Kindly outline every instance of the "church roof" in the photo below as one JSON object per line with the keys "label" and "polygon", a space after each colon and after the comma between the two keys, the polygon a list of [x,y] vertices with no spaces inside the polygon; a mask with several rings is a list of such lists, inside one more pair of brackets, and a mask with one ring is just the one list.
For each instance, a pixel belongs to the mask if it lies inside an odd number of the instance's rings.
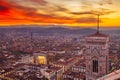
{"label": "church roof", "polygon": [[100,33],[97,33],[89,35],[86,37],[108,37],[108,35]]}

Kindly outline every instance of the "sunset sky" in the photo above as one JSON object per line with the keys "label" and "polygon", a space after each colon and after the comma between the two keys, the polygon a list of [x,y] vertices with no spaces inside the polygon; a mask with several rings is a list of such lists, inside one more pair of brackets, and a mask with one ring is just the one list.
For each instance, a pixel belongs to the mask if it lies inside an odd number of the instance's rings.
{"label": "sunset sky", "polygon": [[0,0],[0,24],[1,26],[18,25],[65,25],[73,27],[76,26],[96,26],[97,19],[97,15],[95,14],[100,14],[100,25],[105,27],[108,26],[114,26],[119,27],[120,25],[120,0]]}

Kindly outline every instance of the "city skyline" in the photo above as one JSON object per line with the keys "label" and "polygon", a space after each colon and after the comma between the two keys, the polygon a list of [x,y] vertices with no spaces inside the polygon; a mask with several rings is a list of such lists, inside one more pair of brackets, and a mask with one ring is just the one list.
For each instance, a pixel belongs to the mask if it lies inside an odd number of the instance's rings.
{"label": "city skyline", "polygon": [[120,18],[119,13],[120,15],[120,0],[0,0],[0,80],[120,80],[120,23],[119,25]]}
{"label": "city skyline", "polygon": [[57,25],[73,27],[78,26],[88,27],[92,26],[96,26],[97,20],[97,15],[95,14],[100,14],[100,26],[107,27],[114,27],[112,26],[118,27],[120,26],[119,22],[120,18],[119,13],[120,15],[120,11],[119,6],[120,0],[82,0],[25,0],[27,1],[21,0],[5,0],[7,1],[1,0],[0,3],[0,26],[4,26],[19,25],[40,25],[44,26],[51,25]]}

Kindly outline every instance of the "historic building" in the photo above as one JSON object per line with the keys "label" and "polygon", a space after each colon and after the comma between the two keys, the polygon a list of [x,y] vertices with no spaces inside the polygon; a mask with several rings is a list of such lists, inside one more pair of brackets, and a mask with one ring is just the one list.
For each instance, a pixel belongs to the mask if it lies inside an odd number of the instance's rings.
{"label": "historic building", "polygon": [[38,52],[40,53],[34,53],[34,63],[37,64],[48,64],[47,55],[47,54],[42,53]]}
{"label": "historic building", "polygon": [[109,36],[101,33],[99,31],[99,21],[98,24],[98,28],[96,33],[91,35],[86,36],[85,39],[85,53],[86,69],[86,80],[96,80],[97,78],[107,74],[109,71]]}
{"label": "historic building", "polygon": [[86,67],[86,79],[89,80],[96,80],[96,78],[97,78],[104,75],[108,73],[109,69],[109,47],[108,43],[109,41],[109,37],[107,35],[99,33],[95,33],[97,34],[90,35],[85,38],[86,39],[86,43],[85,45],[86,49],[85,51]]}

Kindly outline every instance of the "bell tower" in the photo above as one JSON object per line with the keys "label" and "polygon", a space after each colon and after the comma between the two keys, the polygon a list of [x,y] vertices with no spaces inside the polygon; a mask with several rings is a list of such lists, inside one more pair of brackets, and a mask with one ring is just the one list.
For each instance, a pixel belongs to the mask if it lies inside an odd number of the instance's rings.
{"label": "bell tower", "polygon": [[108,73],[109,69],[109,36],[105,34],[100,33],[99,30],[99,16],[98,14],[97,29],[95,34],[92,34],[85,37],[85,50],[84,54],[85,52],[86,66],[86,80],[96,80],[97,78],[102,76]]}

